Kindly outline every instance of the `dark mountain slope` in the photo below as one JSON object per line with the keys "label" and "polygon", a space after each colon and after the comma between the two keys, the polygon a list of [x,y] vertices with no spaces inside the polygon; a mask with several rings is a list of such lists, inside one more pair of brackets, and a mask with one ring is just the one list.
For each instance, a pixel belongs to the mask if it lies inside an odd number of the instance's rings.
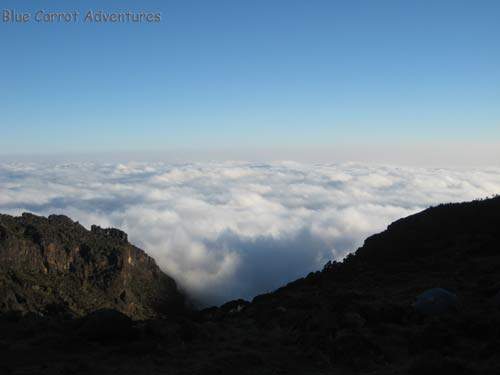
{"label": "dark mountain slope", "polygon": [[[62,373],[137,374],[341,374],[458,374],[495,375],[500,373],[500,229],[500,197],[483,201],[438,206],[393,223],[387,230],[368,239],[363,246],[341,263],[330,263],[322,270],[295,281],[274,292],[256,297],[252,302],[232,301],[222,306],[167,320],[154,320],[132,323],[108,314],[101,319],[117,330],[105,330],[98,324],[88,324],[85,319],[95,322],[97,316],[73,321],[7,316],[0,320],[2,364],[8,373],[58,374]],[[458,297],[458,302],[442,313],[424,313],[413,305],[417,297],[429,288],[446,288]]]}
{"label": "dark mountain slope", "polygon": [[[500,197],[466,203],[441,205],[397,221],[389,225],[386,231],[367,238],[363,246],[349,256],[341,263],[335,262],[327,264],[323,271],[310,274],[307,278],[298,280],[270,295],[275,297],[303,288],[318,288],[318,292],[331,289],[349,289],[358,288],[389,297],[392,291],[403,294],[409,299],[415,298],[413,293],[436,284],[458,291],[466,291],[469,287],[481,284],[485,289],[480,293],[500,289],[500,279],[497,274],[500,257]],[[474,294],[481,291],[474,289]]]}
{"label": "dark mountain slope", "polygon": [[163,311],[179,308],[182,303],[182,297],[178,291],[174,280],[163,274],[153,260],[141,250],[128,243],[126,234],[116,229],[105,229],[95,226],[89,231],[82,226],[66,217],[53,215],[47,218],[24,213],[20,218],[0,214],[0,311],[9,311],[32,312],[45,314],[64,313],[80,316],[101,308],[113,308],[135,318],[141,319],[156,316]]}
{"label": "dark mountain slope", "polygon": [[500,196],[492,199],[458,204],[447,204],[438,206],[397,221],[389,225],[387,230],[379,234],[369,237],[362,248],[357,251],[357,259],[361,259],[375,263],[382,263],[421,258],[429,256],[443,256],[445,251],[449,256],[467,250],[471,256],[487,255],[488,251],[495,253],[495,241],[498,241],[498,235],[500,220]]}
{"label": "dark mountain slope", "polygon": [[[272,293],[256,297],[239,315],[254,319],[265,328],[280,327],[288,332],[302,350],[311,360],[333,368],[346,366],[359,372],[394,373],[446,373],[489,374],[500,373],[500,334],[500,196],[492,199],[467,203],[441,205],[392,223],[385,232],[369,237],[363,246],[341,263],[334,262],[326,265],[323,271],[311,274]],[[413,307],[416,297],[427,289],[436,287],[447,288],[459,297],[458,309],[439,316],[421,316]],[[231,319],[230,314],[221,314],[227,319]],[[214,317],[220,311],[211,311]]]}

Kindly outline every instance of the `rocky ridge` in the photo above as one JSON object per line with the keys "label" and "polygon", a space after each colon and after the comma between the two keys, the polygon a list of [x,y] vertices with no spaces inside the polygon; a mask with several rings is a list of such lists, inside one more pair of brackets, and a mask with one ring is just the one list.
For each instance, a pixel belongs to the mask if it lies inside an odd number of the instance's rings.
{"label": "rocky ridge", "polygon": [[65,216],[53,215],[46,218],[26,213],[19,217],[0,215],[0,312],[15,311],[24,313],[53,314],[66,314],[74,316],[81,316],[102,308],[114,309],[136,319],[152,318],[182,308],[183,297],[177,289],[175,281],[163,273],[152,258],[143,251],[129,243],[125,233],[117,229],[104,229],[93,225],[90,231]]}

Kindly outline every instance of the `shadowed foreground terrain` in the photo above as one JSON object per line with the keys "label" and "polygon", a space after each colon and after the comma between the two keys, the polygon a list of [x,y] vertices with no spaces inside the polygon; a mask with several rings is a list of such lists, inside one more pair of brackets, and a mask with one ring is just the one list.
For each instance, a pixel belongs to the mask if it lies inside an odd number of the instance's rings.
{"label": "shadowed foreground terrain", "polygon": [[[73,272],[81,273],[77,280],[87,280],[85,269],[111,258],[89,240],[94,237],[106,249],[131,248],[121,234],[117,240],[110,230],[95,228],[89,234],[88,251],[92,253],[92,262],[82,261],[82,268],[73,271],[67,257],[82,244],[80,240],[73,242],[73,231],[57,231],[61,252],[54,259],[44,255],[41,262],[49,262],[46,275],[50,275],[51,264],[64,260],[62,267],[53,273],[66,293],[47,293],[51,305],[62,296],[71,295],[51,310],[43,300],[44,294],[29,295],[26,290],[49,285],[42,273],[33,278],[23,273],[8,274],[6,268],[26,270],[26,266],[12,266],[17,252],[26,251],[14,243],[32,244],[29,254],[52,251],[45,235],[16,223],[23,220],[2,216],[0,222],[0,259],[2,266],[1,297],[3,315],[0,319],[0,373],[7,374],[379,374],[500,374],[500,197],[487,200],[434,207],[391,224],[386,231],[368,238],[363,246],[341,263],[328,263],[324,269],[293,282],[271,293],[255,297],[252,302],[232,301],[220,307],[194,311],[180,309],[175,284],[168,278],[170,300],[160,304],[150,302],[161,298],[155,279],[168,277],[158,275],[155,266],[152,279],[140,272],[137,276],[150,291],[142,297],[137,289],[127,289],[136,276],[123,279],[125,261],[121,258],[115,262],[107,278],[101,279],[99,271],[86,281],[95,289],[90,295],[105,299],[106,303],[81,301],[82,288],[65,283]],[[414,305],[417,296],[430,288],[444,288],[459,301],[440,313],[426,313]],[[28,222],[43,220],[45,231],[50,232],[61,218],[44,219],[26,216]],[[131,309],[119,298],[123,289],[139,309]]]}

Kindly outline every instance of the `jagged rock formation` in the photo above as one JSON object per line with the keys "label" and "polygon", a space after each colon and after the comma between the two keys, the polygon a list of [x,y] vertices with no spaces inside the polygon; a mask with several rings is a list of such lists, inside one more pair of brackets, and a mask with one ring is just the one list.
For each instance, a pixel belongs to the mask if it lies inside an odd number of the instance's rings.
{"label": "jagged rock formation", "polygon": [[[340,374],[416,375],[430,374],[496,375],[500,372],[500,202],[499,197],[488,200],[434,207],[390,225],[387,230],[366,240],[363,246],[342,262],[329,262],[322,271],[314,272],[271,293],[255,297],[251,302],[241,300],[231,301],[220,307],[206,309],[195,314],[137,322],[110,311],[97,312],[86,318],[70,321],[13,316],[0,317],[0,369],[11,374],[58,374],[65,373],[134,374],[157,373],[180,374]],[[422,314],[413,304],[417,297],[430,288],[445,288],[458,298],[452,309]]]}
{"label": "jagged rock formation", "polygon": [[94,225],[89,231],[79,224],[64,216],[53,215],[46,218],[25,213],[20,218],[0,214],[0,312],[12,311],[29,312],[44,314],[64,313],[80,316],[102,308],[111,308],[122,312],[136,319],[152,318],[164,312],[182,309],[182,298],[173,279],[164,274],[150,257],[140,249],[130,244],[125,233],[117,229],[103,229]]}

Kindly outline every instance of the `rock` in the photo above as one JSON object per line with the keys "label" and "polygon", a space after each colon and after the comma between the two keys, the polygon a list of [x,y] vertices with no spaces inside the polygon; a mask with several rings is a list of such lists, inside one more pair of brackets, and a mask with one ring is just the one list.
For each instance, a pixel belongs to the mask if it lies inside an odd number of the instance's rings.
{"label": "rock", "polygon": [[435,288],[427,290],[418,296],[414,306],[417,311],[422,314],[427,315],[438,315],[458,309],[457,308],[458,300],[456,295],[444,289],[440,288]]}
{"label": "rock", "polygon": [[95,225],[91,225],[91,232],[95,233],[99,235],[107,236],[118,240],[123,242],[127,242],[128,241],[128,237],[126,233],[122,231],[115,228],[106,228],[104,229],[99,226]]}
{"label": "rock", "polygon": [[233,314],[241,312],[244,308],[250,304],[251,303],[247,301],[242,299],[237,299],[239,300],[234,300],[226,303],[221,306],[220,309],[223,313]]}
{"label": "rock", "polygon": [[142,319],[158,317],[166,313],[178,313],[184,311],[184,296],[178,291],[175,281],[160,270],[153,259],[140,249],[127,242],[127,235],[120,230],[111,228],[105,229],[95,226],[89,231],[66,216],[52,215],[47,218],[25,213],[20,218],[0,214],[0,313],[14,310],[22,312],[82,316],[103,307],[115,309],[135,319]]}
{"label": "rock", "polygon": [[328,261],[323,267],[322,272],[329,272],[337,270],[341,268],[341,263],[337,261]]}

